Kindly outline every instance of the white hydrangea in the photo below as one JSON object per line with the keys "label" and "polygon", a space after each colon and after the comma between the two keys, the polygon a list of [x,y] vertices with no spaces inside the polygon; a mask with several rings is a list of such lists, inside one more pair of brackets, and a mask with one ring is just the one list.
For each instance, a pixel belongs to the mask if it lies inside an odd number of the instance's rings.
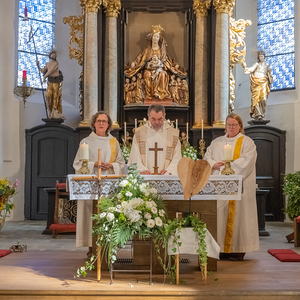
{"label": "white hydrangea", "polygon": [[152,208],[153,206],[152,201],[146,201],[146,207],[148,208]]}
{"label": "white hydrangea", "polygon": [[124,187],[128,184],[128,182],[125,178],[125,180],[122,180],[119,184],[119,186]]}
{"label": "white hydrangea", "polygon": [[150,187],[149,192],[153,194],[157,194],[157,190],[155,188],[151,188]]}
{"label": "white hydrangea", "polygon": [[131,195],[132,197],[132,193],[129,191],[128,190],[125,194],[125,195],[130,197]]}
{"label": "white hydrangea", "polygon": [[155,221],[153,219],[149,219],[147,222],[147,226],[150,228],[153,228],[155,225]]}
{"label": "white hydrangea", "polygon": [[130,209],[131,207],[130,203],[125,201],[121,203],[122,208],[125,210],[126,209]]}
{"label": "white hydrangea", "polygon": [[162,209],[160,209],[159,212],[159,216],[163,217],[165,215],[165,211]]}
{"label": "white hydrangea", "polygon": [[158,213],[157,212],[157,208],[153,206],[151,209],[151,212],[154,214]]}
{"label": "white hydrangea", "polygon": [[133,208],[135,208],[140,205],[142,205],[144,201],[142,200],[144,199],[138,198],[132,198],[129,202]]}
{"label": "white hydrangea", "polygon": [[100,218],[104,218],[106,216],[106,212],[102,212],[100,215]]}
{"label": "white hydrangea", "polygon": [[158,226],[162,226],[163,222],[162,224],[162,221],[160,217],[156,217],[155,220],[155,224]]}
{"label": "white hydrangea", "polygon": [[144,214],[144,218],[147,219],[151,219],[151,214],[147,212],[147,213]]}
{"label": "white hydrangea", "polygon": [[108,221],[112,221],[114,218],[114,214],[112,213],[108,213],[106,217]]}

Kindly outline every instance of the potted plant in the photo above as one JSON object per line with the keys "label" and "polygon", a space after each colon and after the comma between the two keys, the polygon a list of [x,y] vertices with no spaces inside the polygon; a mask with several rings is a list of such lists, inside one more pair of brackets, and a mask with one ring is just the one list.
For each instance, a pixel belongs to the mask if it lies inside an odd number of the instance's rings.
{"label": "potted plant", "polygon": [[[286,206],[285,211],[289,218],[292,220],[300,215],[300,171],[299,171],[295,173],[289,173],[284,176],[283,192],[287,197],[287,202]],[[287,239],[290,243],[294,238],[294,233],[291,234],[287,236]]]}

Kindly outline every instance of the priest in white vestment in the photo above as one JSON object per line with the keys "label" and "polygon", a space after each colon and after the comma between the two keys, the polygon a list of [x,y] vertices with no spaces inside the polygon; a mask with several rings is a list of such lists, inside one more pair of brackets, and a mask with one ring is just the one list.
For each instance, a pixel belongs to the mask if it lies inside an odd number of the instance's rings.
{"label": "priest in white vestment", "polygon": [[[91,174],[98,174],[98,149],[101,149],[101,175],[112,174],[123,174],[125,163],[120,146],[116,138],[109,133],[112,123],[111,119],[106,112],[101,111],[92,116],[91,127],[93,131],[88,137],[83,139],[80,143],[80,145],[86,143],[89,147],[89,158],[88,167]],[[93,204],[93,200],[79,200],[77,206],[77,217],[76,240],[76,246],[79,247],[85,246],[92,247],[92,224]],[[82,164],[80,160],[80,148],[79,146],[73,165],[74,168],[77,172],[81,167]]]}
{"label": "priest in white vestment", "polygon": [[251,252],[259,249],[259,236],[256,199],[256,171],[255,166],[257,154],[255,145],[252,139],[244,135],[244,130],[241,118],[237,115],[233,113],[226,118],[226,134],[213,140],[206,153],[205,158],[210,164],[212,168],[212,175],[220,175],[224,167],[224,145],[230,145],[232,150],[231,158],[235,161],[231,162],[231,167],[237,175],[243,175],[243,193],[240,201],[227,201],[223,200],[217,202],[217,241],[220,247],[220,251],[224,253],[223,257],[235,260],[242,260],[246,252]]}
{"label": "priest in white vestment", "polygon": [[[132,144],[130,156],[128,161],[128,165],[135,163],[137,163],[137,170],[143,175],[149,175],[154,173],[155,159],[155,154],[157,157],[158,174],[177,175],[177,165],[182,156],[181,155],[181,145],[179,139],[179,130],[172,128],[165,120],[165,108],[161,105],[151,105],[148,109],[148,120],[146,124],[136,129]],[[156,142],[158,150],[154,152],[155,144]]]}

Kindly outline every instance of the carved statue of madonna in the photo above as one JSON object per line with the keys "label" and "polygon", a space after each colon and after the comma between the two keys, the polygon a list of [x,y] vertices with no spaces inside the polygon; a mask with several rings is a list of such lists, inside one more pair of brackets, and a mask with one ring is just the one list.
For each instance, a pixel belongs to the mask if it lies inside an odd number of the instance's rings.
{"label": "carved statue of madonna", "polygon": [[[149,42],[149,44],[135,59],[130,65],[125,66],[125,71],[126,81],[128,78],[131,83],[133,78],[139,78],[142,85],[141,89],[144,93],[139,93],[139,97],[136,97],[136,101],[133,100],[133,103],[144,103],[144,100],[156,102],[162,100],[168,100],[172,102],[176,105],[188,105],[187,100],[180,102],[178,98],[174,99],[174,94],[172,91],[172,82],[178,79],[187,81],[188,83],[186,71],[176,63],[168,56],[166,48],[167,44],[161,33],[165,30],[160,25],[152,26],[152,31],[148,34],[146,38]],[[126,93],[124,90],[124,96],[126,100]],[[129,101],[125,101],[126,105]],[[188,94],[186,98],[188,100]]]}

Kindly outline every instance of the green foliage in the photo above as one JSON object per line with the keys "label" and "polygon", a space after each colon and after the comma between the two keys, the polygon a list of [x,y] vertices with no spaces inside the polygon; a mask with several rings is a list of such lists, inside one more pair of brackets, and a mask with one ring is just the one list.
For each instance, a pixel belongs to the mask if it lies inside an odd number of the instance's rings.
{"label": "green foliage", "polygon": [[287,205],[285,211],[290,219],[292,220],[300,215],[300,171],[297,172],[293,174],[289,173],[284,176],[283,193],[288,197],[287,200]]}
{"label": "green foliage", "polygon": [[9,180],[5,178],[6,179],[0,179],[0,211],[4,210],[2,211],[6,212],[4,214],[8,213],[14,208],[14,204],[10,202],[11,197],[17,193],[17,189],[16,189],[19,184],[19,180],[17,179],[13,185]]}

